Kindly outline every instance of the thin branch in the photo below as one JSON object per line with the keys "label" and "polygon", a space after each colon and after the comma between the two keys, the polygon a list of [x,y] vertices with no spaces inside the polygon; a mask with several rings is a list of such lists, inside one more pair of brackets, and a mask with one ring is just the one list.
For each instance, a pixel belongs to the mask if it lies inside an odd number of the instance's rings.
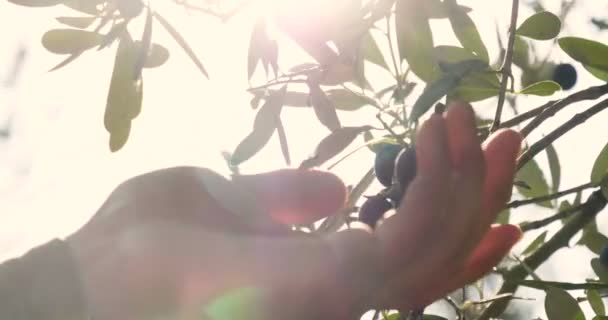
{"label": "thin branch", "polygon": [[512,3],[511,19],[509,31],[509,36],[506,54],[502,69],[502,80],[498,98],[498,100],[495,118],[491,130],[492,132],[497,130],[500,126],[501,118],[506,95],[507,88],[509,80],[512,76],[512,72],[511,67],[513,59],[515,38],[519,7],[519,0],[513,0]]}
{"label": "thin branch", "polygon": [[251,87],[247,89],[247,91],[252,92],[259,90],[268,88],[274,86],[283,84],[304,83],[308,82],[307,81],[303,79],[289,79],[285,80],[281,80],[269,82],[263,85],[262,85],[255,87]]}
{"label": "thin branch", "polygon": [[518,158],[517,170],[521,169],[526,163],[532,159],[549,145],[566,133],[572,129],[583,123],[591,117],[607,108],[608,108],[608,99],[605,99],[583,112],[575,115],[574,117],[534,144],[524,153]]}
{"label": "thin branch", "polygon": [[506,208],[516,208],[520,206],[537,203],[555,199],[574,193],[588,189],[594,187],[593,183],[590,182],[585,184],[555,193],[533,198],[522,200],[516,200],[511,202],[506,205]]}
{"label": "thin branch", "polygon": [[520,229],[525,232],[542,228],[554,222],[568,217],[578,212],[584,208],[587,204],[579,204],[579,205],[568,208],[561,211],[556,214],[546,218],[530,222],[525,222],[520,225]]}
{"label": "thin branch", "polygon": [[458,305],[450,296],[446,296],[444,299],[453,309],[456,314],[456,320],[462,320],[463,318],[463,314],[462,309]]}
{"label": "thin branch", "polygon": [[573,94],[561,100],[549,102],[551,106],[544,105],[536,109],[539,109],[545,106],[535,118],[523,128],[521,132],[524,137],[527,136],[543,122],[564,108],[574,103],[586,100],[594,100],[599,98],[608,93],[608,84],[603,84],[605,85],[591,87]]}
{"label": "thin branch", "polygon": [[[534,253],[527,257],[524,261],[527,266],[533,269],[537,268],[559,249],[567,246],[571,238],[586,226],[590,222],[594,220],[596,215],[606,206],[607,201],[600,189],[592,193],[585,202],[586,204],[582,211],[570,220],[550,239],[538,248]],[[528,274],[524,267],[520,264],[507,271],[504,275],[505,282],[502,285],[497,294],[513,293],[518,287],[516,282],[524,279]],[[508,301],[501,300],[491,303],[476,320],[486,320],[497,317],[502,314],[508,305]]]}

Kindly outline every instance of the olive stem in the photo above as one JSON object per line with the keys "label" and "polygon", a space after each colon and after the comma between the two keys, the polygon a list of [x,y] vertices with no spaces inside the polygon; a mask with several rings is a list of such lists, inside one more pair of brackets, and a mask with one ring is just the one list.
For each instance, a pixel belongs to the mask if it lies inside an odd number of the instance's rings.
{"label": "olive stem", "polygon": [[512,72],[511,68],[513,59],[515,38],[519,7],[519,0],[513,0],[512,2],[511,19],[509,31],[509,36],[505,58],[502,68],[502,77],[501,86],[499,92],[497,107],[494,121],[492,125],[491,132],[496,131],[500,126],[501,118],[507,90],[508,83],[512,76]]}
{"label": "olive stem", "polygon": [[555,199],[574,193],[588,189],[594,187],[593,183],[589,182],[582,185],[565,190],[561,191],[555,193],[533,198],[522,200],[516,200],[511,202],[506,205],[506,208],[516,208],[520,206],[551,200]]}
{"label": "olive stem", "polygon": [[607,108],[608,108],[608,99],[605,99],[583,112],[579,113],[572,117],[572,119],[568,121],[537,142],[530,146],[531,147],[518,158],[517,170],[521,169],[527,162],[531,160],[539,153],[563,135],[584,122],[593,116]]}

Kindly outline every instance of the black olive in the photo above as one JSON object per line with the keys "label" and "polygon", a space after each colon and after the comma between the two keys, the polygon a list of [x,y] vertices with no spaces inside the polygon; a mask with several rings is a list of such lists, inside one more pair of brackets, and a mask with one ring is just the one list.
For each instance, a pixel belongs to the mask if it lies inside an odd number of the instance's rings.
{"label": "black olive", "polygon": [[396,175],[396,179],[399,184],[401,193],[403,194],[406,192],[407,188],[416,175],[416,153],[413,145],[410,147],[402,150],[399,154],[396,159],[395,167]]}
{"label": "black olive", "polygon": [[556,66],[553,72],[552,80],[556,82],[561,86],[563,90],[568,90],[572,88],[576,84],[577,80],[577,72],[575,68],[570,64],[563,63]]}
{"label": "black olive", "polygon": [[384,214],[392,208],[392,204],[384,197],[379,195],[377,195],[368,198],[363,204],[360,209],[359,214],[359,220],[373,228],[375,227],[378,221],[382,218]]}
{"label": "black olive", "polygon": [[387,143],[379,146],[378,151],[376,155],[374,166],[375,173],[378,180],[381,184],[387,187],[391,186],[395,165],[395,161],[399,153],[403,148],[399,145]]}
{"label": "black olive", "polygon": [[602,250],[600,254],[600,255],[599,259],[601,263],[604,267],[608,267],[608,246],[605,246]]}

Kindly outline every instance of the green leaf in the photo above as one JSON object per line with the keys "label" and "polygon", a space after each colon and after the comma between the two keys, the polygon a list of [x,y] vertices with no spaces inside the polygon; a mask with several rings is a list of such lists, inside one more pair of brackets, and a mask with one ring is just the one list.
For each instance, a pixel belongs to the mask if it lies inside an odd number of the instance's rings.
{"label": "green leaf", "polygon": [[551,191],[554,193],[559,191],[560,184],[561,180],[561,167],[558,155],[553,145],[549,144],[545,150],[548,158],[548,162],[550,170],[552,180],[552,186]]}
{"label": "green leaf", "polygon": [[137,47],[129,35],[125,34],[120,40],[115,59],[110,86],[107,98],[106,108],[104,116],[104,125],[106,129],[110,134],[110,148],[112,152],[116,152],[124,146],[128,139],[131,129],[131,121],[138,116],[141,110],[143,91],[143,79],[135,77],[135,66],[138,56],[138,52]]}
{"label": "green leaf", "polygon": [[364,59],[385,69],[390,70],[387,63],[373,36],[370,31],[365,34],[362,38],[360,46],[361,54]]}
{"label": "green leaf", "polygon": [[608,268],[603,265],[600,261],[599,258],[593,258],[591,261],[591,266],[595,274],[599,277],[600,281],[604,283],[608,283]]}
{"label": "green leaf", "polygon": [[139,52],[137,60],[135,66],[135,77],[141,78],[143,69],[149,54],[151,48],[152,32],[153,22],[151,9],[148,5],[144,29],[139,47]]}
{"label": "green leaf", "polygon": [[336,108],[332,101],[328,97],[322,90],[318,84],[308,80],[308,85],[310,92],[310,101],[314,110],[315,114],[320,122],[322,124],[327,127],[330,131],[334,131],[340,128],[341,126],[339,119],[336,112]]}
{"label": "green leaf", "polygon": [[513,53],[513,63],[523,69],[527,69],[530,64],[530,48],[527,42],[521,37],[516,35],[515,37]]}
{"label": "green leaf", "polygon": [[84,29],[90,26],[97,18],[97,17],[92,16],[94,17],[56,17],[56,20],[61,23],[71,27],[82,29]]}
{"label": "green leaf", "polygon": [[89,0],[85,1],[81,0],[64,0],[60,2],[66,6],[77,11],[93,15],[97,15],[101,13],[99,9],[98,6],[106,2],[103,0]]}
{"label": "green leaf", "polygon": [[608,142],[600,152],[596,158],[592,169],[590,178],[591,182],[597,185],[601,182],[608,172]]}
{"label": "green leaf", "polygon": [[558,40],[558,42],[563,51],[567,53],[573,59],[587,66],[595,68],[604,71],[608,71],[608,59],[605,58],[608,56],[608,46],[598,42],[586,39],[575,37],[563,37]]}
{"label": "green leaf", "polygon": [[443,4],[448,8],[449,18],[452,28],[457,38],[464,48],[476,54],[477,57],[487,63],[489,58],[487,50],[476,27],[474,22],[465,11],[458,6],[455,0],[446,0]]}
{"label": "green leaf", "polygon": [[604,81],[608,82],[608,70],[604,69],[604,70],[592,67],[585,65],[583,65],[585,69],[595,77],[603,81]]}
{"label": "green leaf", "polygon": [[545,242],[547,231],[545,231],[542,233],[534,239],[522,253],[522,255],[526,256],[532,253]]}
{"label": "green leaf", "polygon": [[[155,68],[163,65],[168,60],[170,55],[169,50],[161,45],[153,43],[149,50],[147,57],[143,66],[145,68]],[[141,46],[141,42],[136,42],[137,46]]]}
{"label": "green leaf", "polygon": [[433,80],[436,76],[435,65],[432,56],[434,46],[433,41],[433,37],[430,26],[428,11],[425,6],[425,1],[413,0],[401,0],[396,3],[395,23],[396,25],[398,47],[401,61],[406,60],[412,72],[421,79],[426,82]]}
{"label": "green leaf", "polygon": [[284,96],[287,87],[285,86],[274,95],[269,97],[258,112],[254,121],[253,130],[250,134],[241,141],[232,154],[231,161],[231,166],[237,166],[243,162],[245,162],[259,152],[268,142],[279,125],[281,109],[282,109]]}
{"label": "green leaf", "polygon": [[495,222],[495,223],[500,224],[507,224],[509,223],[510,215],[510,210],[508,209],[504,209],[498,214],[496,219]]}
{"label": "green leaf", "polygon": [[412,122],[416,121],[423,115],[436,103],[444,96],[453,91],[460,83],[461,79],[468,75],[469,73],[482,70],[486,68],[487,64],[480,60],[466,60],[451,64],[443,64],[443,68],[445,73],[441,78],[427,85],[423,92],[414,104],[411,112],[409,118]]}
{"label": "green leaf", "polygon": [[584,232],[583,237],[579,242],[580,244],[584,245],[591,251],[597,254],[600,254],[604,247],[608,245],[608,237],[596,230],[594,231],[590,231]]}
{"label": "green leaf", "polygon": [[103,36],[97,33],[89,31],[74,29],[53,29],[45,33],[42,38],[42,45],[49,51],[56,54],[73,54],[90,49],[100,44]]}
{"label": "green leaf", "polygon": [[195,64],[201,72],[205,77],[209,78],[208,74],[202,63],[196,55],[192,49],[186,41],[181,35],[165,18],[161,16],[155,11],[153,14],[157,20],[167,31],[174,39],[186,53]]}
{"label": "green leaf", "polygon": [[543,11],[535,14],[525,20],[516,31],[518,35],[538,40],[549,40],[555,38],[559,33],[561,29],[561,20],[554,14],[547,11]]}
{"label": "green leaf", "polygon": [[355,111],[366,105],[369,105],[373,103],[373,100],[362,95],[359,95],[349,90],[345,89],[333,89],[326,92],[328,97],[333,103],[336,109],[346,111]]}
{"label": "green leaf", "polygon": [[[531,160],[523,167],[517,172],[515,180],[522,181],[526,183],[530,188],[528,189],[521,186],[516,186],[517,190],[523,195],[527,198],[533,198],[546,195],[549,193],[549,188],[544,175],[540,168],[535,160]],[[536,204],[545,207],[550,208],[554,207],[553,206],[550,201],[545,201]]]}
{"label": "green leaf", "polygon": [[491,72],[475,72],[463,78],[453,92],[452,96],[468,102],[474,102],[497,96],[500,90],[500,83],[496,74]]}
{"label": "green leaf", "polygon": [[291,160],[288,143],[285,130],[282,122],[280,118],[279,118],[277,122],[277,132],[280,144],[281,149],[286,165],[291,166]]}
{"label": "green leaf", "polygon": [[598,292],[597,290],[588,290],[586,294],[589,303],[596,315],[606,316],[605,307],[602,298]]}
{"label": "green leaf", "polygon": [[332,158],[337,155],[350,145],[356,138],[360,134],[371,129],[371,126],[363,126],[359,127],[342,127],[332,132],[322,140],[317,146],[313,156],[302,162],[300,168],[306,169],[315,167],[321,165]]}
{"label": "green leaf", "polygon": [[248,53],[248,79],[251,79],[254,73],[257,66],[261,60],[268,42],[268,37],[266,29],[266,24],[264,19],[259,19],[255,24],[252,30],[249,46]]}
{"label": "green leaf", "polygon": [[532,95],[541,96],[548,96],[552,95],[556,92],[561,90],[561,86],[557,83],[553,81],[548,80],[537,82],[532,84],[520,91],[520,94]]}
{"label": "green leaf", "polygon": [[549,288],[546,293],[545,304],[545,309],[548,320],[584,320],[585,318],[583,313],[578,303],[570,294],[563,290],[556,288]]}

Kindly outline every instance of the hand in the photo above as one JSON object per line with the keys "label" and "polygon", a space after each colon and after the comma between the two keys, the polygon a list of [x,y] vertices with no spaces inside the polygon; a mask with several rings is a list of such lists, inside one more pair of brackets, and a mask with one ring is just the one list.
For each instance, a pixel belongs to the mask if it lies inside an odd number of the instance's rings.
{"label": "hand", "polygon": [[456,104],[450,107],[446,117],[435,115],[423,125],[417,137],[418,175],[412,183],[396,215],[389,218],[374,231],[365,228],[348,230],[322,238],[291,231],[285,224],[311,222],[338,211],[344,205],[346,194],[343,183],[333,175],[318,171],[283,170],[257,175],[235,177],[231,183],[209,170],[185,167],[160,170],[131,179],[118,187],[88,224],[67,239],[79,265],[93,318],[97,320],[155,319],[171,315],[181,319],[199,319],[203,312],[211,318],[246,319],[343,319],[358,315],[370,308],[413,308],[422,306],[483,275],[494,266],[520,237],[519,228],[508,225],[489,227],[509,197],[515,168],[515,159],[520,147],[520,136],[512,131],[502,131],[493,136],[482,150],[476,138],[473,113],[468,105]]}

